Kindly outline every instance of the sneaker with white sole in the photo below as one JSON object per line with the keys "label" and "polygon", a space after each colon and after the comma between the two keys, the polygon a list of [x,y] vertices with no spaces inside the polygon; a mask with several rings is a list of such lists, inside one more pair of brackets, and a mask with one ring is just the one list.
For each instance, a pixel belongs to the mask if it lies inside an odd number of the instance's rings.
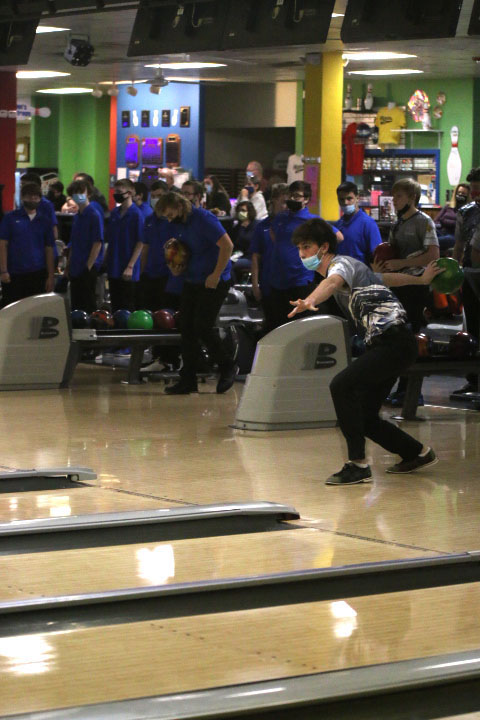
{"label": "sneaker with white sole", "polygon": [[348,485],[372,482],[372,475],[370,466],[363,468],[351,462],[347,462],[339,472],[335,473],[327,479],[325,484],[330,485]]}
{"label": "sneaker with white sole", "polygon": [[429,448],[427,453],[423,456],[419,455],[411,461],[403,460],[387,469],[386,472],[393,474],[403,474],[410,473],[418,469],[433,465],[437,463],[438,459],[433,450]]}

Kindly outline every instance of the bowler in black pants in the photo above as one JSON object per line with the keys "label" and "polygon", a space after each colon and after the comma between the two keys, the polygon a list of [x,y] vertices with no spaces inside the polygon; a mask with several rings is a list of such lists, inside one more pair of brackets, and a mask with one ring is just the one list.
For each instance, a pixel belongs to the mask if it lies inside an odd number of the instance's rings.
{"label": "bowler in black pants", "polygon": [[326,279],[307,297],[290,302],[294,307],[289,317],[306,310],[316,311],[318,305],[333,296],[344,312],[349,314],[364,335],[367,351],[333,379],[330,388],[340,428],[347,442],[348,461],[341,470],[327,479],[328,485],[348,485],[371,481],[371,470],[366,460],[365,441],[368,437],[390,452],[400,455],[401,460],[386,470],[391,473],[406,473],[438,462],[432,448],[426,447],[399,428],[380,417],[379,411],[398,375],[405,372],[415,359],[417,354],[415,335],[407,328],[405,310],[391,290],[385,286],[428,285],[441,270],[432,261],[421,276],[393,273],[375,274],[363,263],[351,257],[336,256],[337,239],[330,226],[320,218],[305,222],[294,231],[293,240],[299,250],[300,257],[307,268],[316,271]]}

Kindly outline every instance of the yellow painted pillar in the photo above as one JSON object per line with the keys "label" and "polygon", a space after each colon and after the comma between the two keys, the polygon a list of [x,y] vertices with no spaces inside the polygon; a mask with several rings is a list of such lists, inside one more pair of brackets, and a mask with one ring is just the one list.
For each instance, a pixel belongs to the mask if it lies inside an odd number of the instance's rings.
{"label": "yellow painted pillar", "polygon": [[313,191],[312,202],[310,206],[311,211],[319,213],[324,219],[335,220],[339,215],[336,188],[341,181],[343,81],[343,65],[342,54],[338,52],[328,52],[321,55],[319,64],[307,64],[305,70],[304,140],[305,172],[305,181],[311,182]]}

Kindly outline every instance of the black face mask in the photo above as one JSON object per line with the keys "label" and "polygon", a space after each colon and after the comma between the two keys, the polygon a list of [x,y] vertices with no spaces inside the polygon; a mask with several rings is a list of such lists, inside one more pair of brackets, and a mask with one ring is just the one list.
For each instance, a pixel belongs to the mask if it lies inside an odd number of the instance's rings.
{"label": "black face mask", "polygon": [[126,198],[125,194],[117,192],[113,194],[114,199],[116,203],[122,203]]}
{"label": "black face mask", "polygon": [[397,211],[397,214],[398,218],[401,218],[405,213],[409,211],[410,207],[410,204],[405,204],[401,209]]}
{"label": "black face mask", "polygon": [[456,204],[458,207],[462,207],[467,201],[467,197],[461,195],[457,195],[455,196]]}
{"label": "black face mask", "polygon": [[294,213],[298,212],[302,209],[303,205],[304,204],[300,201],[292,200],[286,200],[286,205],[289,210]]}
{"label": "black face mask", "polygon": [[39,202],[29,201],[23,201],[23,205],[26,211],[31,211],[29,212],[36,211],[38,208],[40,203]]}

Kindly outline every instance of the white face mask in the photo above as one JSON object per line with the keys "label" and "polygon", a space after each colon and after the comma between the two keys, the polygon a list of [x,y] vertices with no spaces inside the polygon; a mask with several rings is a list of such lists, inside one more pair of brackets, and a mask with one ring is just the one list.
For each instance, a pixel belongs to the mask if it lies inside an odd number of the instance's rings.
{"label": "white face mask", "polygon": [[150,200],[150,204],[152,208],[153,210],[158,202],[159,198],[157,197],[151,197]]}

